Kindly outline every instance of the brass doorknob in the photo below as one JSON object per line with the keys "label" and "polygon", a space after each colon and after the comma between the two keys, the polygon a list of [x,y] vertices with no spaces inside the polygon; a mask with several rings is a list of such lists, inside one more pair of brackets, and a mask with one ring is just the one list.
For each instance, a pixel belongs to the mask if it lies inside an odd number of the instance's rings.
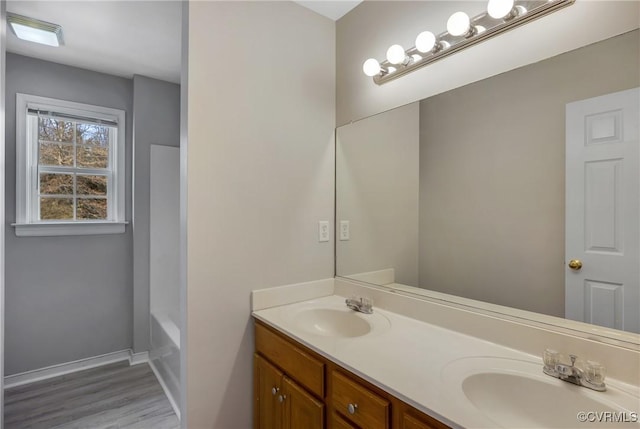
{"label": "brass doorknob", "polygon": [[581,269],[582,267],[582,263],[580,260],[576,259],[571,259],[568,264],[569,268],[576,271]]}

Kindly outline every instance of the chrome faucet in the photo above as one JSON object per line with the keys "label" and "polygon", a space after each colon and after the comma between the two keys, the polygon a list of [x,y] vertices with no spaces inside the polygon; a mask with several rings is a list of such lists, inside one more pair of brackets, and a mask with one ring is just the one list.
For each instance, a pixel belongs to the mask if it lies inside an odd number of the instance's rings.
{"label": "chrome faucet", "polygon": [[587,361],[585,371],[575,365],[577,359],[577,355],[570,355],[571,365],[559,362],[559,354],[556,350],[546,349],[544,355],[544,363],[543,372],[548,375],[573,384],[589,388],[596,391],[606,391],[606,386],[604,382],[605,374],[604,367],[597,362]]}
{"label": "chrome faucet", "polygon": [[366,314],[373,314],[373,309],[372,301],[370,298],[358,297],[360,298],[352,297],[345,300],[347,307],[353,310]]}

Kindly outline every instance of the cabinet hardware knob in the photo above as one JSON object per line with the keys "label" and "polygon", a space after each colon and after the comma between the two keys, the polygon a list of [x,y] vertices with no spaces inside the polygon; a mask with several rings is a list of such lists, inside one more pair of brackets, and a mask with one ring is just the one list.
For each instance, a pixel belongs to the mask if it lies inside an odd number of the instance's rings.
{"label": "cabinet hardware knob", "polygon": [[272,395],[274,395],[274,396],[278,393],[280,389],[277,387],[273,387],[271,390]]}
{"label": "cabinet hardware knob", "polygon": [[572,259],[568,264],[569,268],[576,271],[581,269],[583,264],[582,263],[580,260],[576,259]]}
{"label": "cabinet hardware knob", "polygon": [[356,404],[349,403],[347,407],[347,410],[349,414],[354,415],[358,408],[358,405]]}
{"label": "cabinet hardware knob", "polygon": [[286,395],[280,395],[278,396],[278,400],[281,404],[282,403],[286,400]]}

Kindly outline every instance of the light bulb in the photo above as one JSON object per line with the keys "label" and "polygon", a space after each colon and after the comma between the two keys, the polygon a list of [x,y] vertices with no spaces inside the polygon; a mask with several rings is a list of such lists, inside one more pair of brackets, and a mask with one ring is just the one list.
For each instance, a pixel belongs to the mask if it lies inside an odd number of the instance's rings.
{"label": "light bulb", "polygon": [[387,51],[386,57],[389,62],[396,65],[401,64],[405,61],[406,56],[404,48],[400,45],[396,44],[390,47]]}
{"label": "light bulb", "polygon": [[416,48],[419,52],[425,53],[429,52],[433,50],[436,44],[436,37],[432,32],[428,31],[423,31],[417,36],[415,44]]}
{"label": "light bulb", "polygon": [[449,17],[447,24],[447,30],[451,36],[460,36],[465,35],[469,32],[470,28],[470,18],[466,13],[462,12],[456,12]]}
{"label": "light bulb", "polygon": [[363,71],[367,76],[372,77],[380,73],[381,68],[379,63],[376,59],[372,58],[369,58],[364,62],[363,67]]}
{"label": "light bulb", "polygon": [[489,0],[488,4],[487,11],[490,16],[495,19],[502,19],[508,16],[512,11],[514,7],[514,0]]}

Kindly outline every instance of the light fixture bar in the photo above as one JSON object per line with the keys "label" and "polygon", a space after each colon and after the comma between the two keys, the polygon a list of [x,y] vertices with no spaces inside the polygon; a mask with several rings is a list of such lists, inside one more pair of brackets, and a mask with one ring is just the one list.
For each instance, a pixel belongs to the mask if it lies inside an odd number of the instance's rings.
{"label": "light fixture bar", "polygon": [[64,44],[62,32],[62,27],[59,25],[12,13],[7,13],[7,22],[15,36],[22,40],[43,44],[49,46],[57,47]]}
{"label": "light fixture bar", "polygon": [[[474,45],[492,37],[549,14],[557,10],[573,4],[576,0],[521,0],[515,2],[514,13],[500,19],[493,18],[486,12],[471,18],[471,25],[469,33],[459,36],[454,36],[446,31],[437,35],[435,40],[441,48],[428,53],[421,53],[414,46],[406,51],[406,56],[411,59],[407,64],[392,64],[387,60],[380,63],[380,73],[373,76],[373,80],[376,84],[381,85],[448,56],[463,49]],[[395,71],[388,72],[389,67],[394,67]],[[419,55],[421,59],[416,59],[415,55]]]}

